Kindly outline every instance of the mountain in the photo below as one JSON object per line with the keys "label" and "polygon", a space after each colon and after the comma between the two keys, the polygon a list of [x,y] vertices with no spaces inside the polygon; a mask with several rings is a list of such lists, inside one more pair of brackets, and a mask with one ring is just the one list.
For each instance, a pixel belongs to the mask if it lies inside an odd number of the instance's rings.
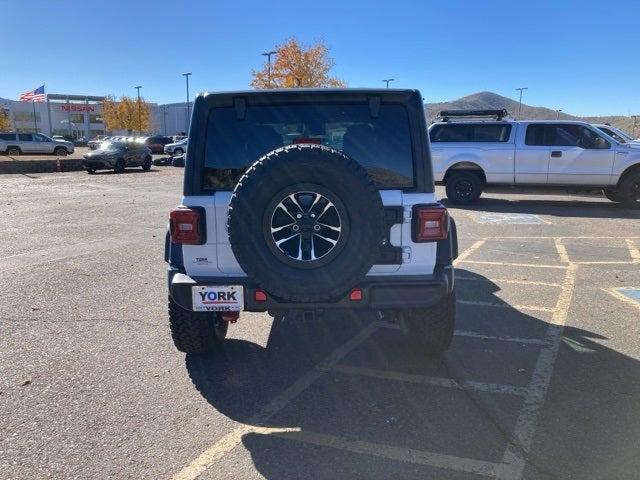
{"label": "mountain", "polygon": [[[433,103],[425,103],[425,109],[430,123],[436,119],[439,112],[443,110],[470,109],[506,109],[511,117],[518,114],[518,101],[497,94],[492,92],[480,92],[447,102]],[[592,123],[609,123],[630,133],[633,131],[633,118],[626,116],[602,116],[580,117],[561,112],[558,118],[566,120],[580,120]],[[544,120],[555,119],[557,114],[555,110],[551,108],[530,106],[522,103],[521,118],[526,119]],[[640,132],[637,127],[636,135]]]}

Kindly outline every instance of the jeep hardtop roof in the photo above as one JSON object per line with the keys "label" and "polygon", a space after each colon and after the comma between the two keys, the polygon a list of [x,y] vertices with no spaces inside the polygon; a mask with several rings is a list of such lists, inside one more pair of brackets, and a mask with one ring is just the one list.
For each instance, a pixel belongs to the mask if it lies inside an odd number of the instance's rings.
{"label": "jeep hardtop roof", "polygon": [[372,118],[376,118],[381,104],[399,104],[406,108],[409,124],[411,147],[413,153],[415,185],[410,191],[429,193],[433,192],[433,180],[426,122],[422,97],[419,91],[414,89],[370,88],[297,88],[291,89],[253,90],[202,93],[195,98],[189,138],[183,195],[205,195],[210,193],[204,191],[201,185],[209,120],[212,109],[223,107],[234,107],[236,119],[243,121],[247,107],[275,105],[326,104],[368,104]]}

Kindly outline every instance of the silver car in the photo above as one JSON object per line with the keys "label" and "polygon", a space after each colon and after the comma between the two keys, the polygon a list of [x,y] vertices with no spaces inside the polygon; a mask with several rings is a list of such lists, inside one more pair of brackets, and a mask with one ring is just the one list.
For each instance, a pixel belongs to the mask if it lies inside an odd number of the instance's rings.
{"label": "silver car", "polygon": [[39,133],[17,133],[11,132],[9,133],[0,133],[0,153],[4,153],[11,156],[17,156],[23,154],[54,154],[60,156],[65,156],[74,152],[74,146],[72,142],[61,140],[56,140]]}
{"label": "silver car", "polygon": [[187,152],[188,139],[185,138],[177,142],[168,144],[164,146],[164,153],[174,156],[179,156]]}

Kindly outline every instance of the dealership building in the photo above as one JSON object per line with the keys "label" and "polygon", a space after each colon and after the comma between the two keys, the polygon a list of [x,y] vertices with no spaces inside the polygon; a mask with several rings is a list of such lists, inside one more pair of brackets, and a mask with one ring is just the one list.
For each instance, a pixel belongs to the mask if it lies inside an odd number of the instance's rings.
{"label": "dealership building", "polygon": [[[105,131],[105,127],[102,117],[102,102],[105,97],[84,95],[58,94],[46,94],[46,101],[40,102],[34,102],[16,101],[0,98],[0,109],[4,110],[11,122],[13,130],[22,133],[39,132],[50,136],[55,135],[70,136],[77,139],[81,138],[90,139],[98,135],[113,134],[127,134],[127,131]],[[151,112],[151,131],[145,133],[168,135],[182,134],[187,131],[188,118],[186,102],[162,105],[150,104]]]}

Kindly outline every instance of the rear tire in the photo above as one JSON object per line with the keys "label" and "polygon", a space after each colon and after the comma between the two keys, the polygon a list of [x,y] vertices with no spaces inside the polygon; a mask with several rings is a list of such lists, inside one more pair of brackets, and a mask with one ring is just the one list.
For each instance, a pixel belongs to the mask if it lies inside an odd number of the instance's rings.
{"label": "rear tire", "polygon": [[114,172],[117,173],[123,173],[125,170],[125,161],[122,159],[118,159],[120,160],[117,160],[114,168]]}
{"label": "rear tire", "polygon": [[174,148],[173,156],[179,156],[184,154],[184,150],[180,148],[176,148],[175,150]]}
{"label": "rear tire", "polygon": [[21,153],[20,149],[17,147],[10,147],[6,150],[6,154],[9,156],[19,156]]}
{"label": "rear tire", "polygon": [[442,356],[450,346],[454,335],[456,308],[456,295],[454,290],[451,294],[432,307],[424,309],[418,309],[402,310],[400,318],[410,347],[415,350],[428,356],[437,358]]}
{"label": "rear tire", "polygon": [[150,157],[146,157],[142,165],[142,170],[145,171],[150,171],[152,164],[152,158]]}
{"label": "rear tire", "polygon": [[175,347],[181,352],[195,354],[212,353],[218,351],[222,348],[227,333],[228,323],[223,321],[219,313],[208,313],[194,312],[186,310],[181,307],[169,297],[168,304],[169,320],[171,333]]}
{"label": "rear tire", "polygon": [[476,202],[482,193],[483,183],[479,175],[474,172],[466,171],[453,171],[446,181],[446,190],[447,198],[454,204],[464,205]]}
{"label": "rear tire", "polygon": [[91,175],[95,174],[96,172],[96,170],[92,168],[88,168],[90,169],[87,169],[87,173]]}
{"label": "rear tire", "polygon": [[57,147],[56,149],[55,147],[54,154],[57,156],[66,157],[68,154],[68,152],[66,148],[62,147]]}
{"label": "rear tire", "polygon": [[623,202],[623,198],[622,198],[619,193],[616,189],[608,188],[604,188],[603,191],[604,196],[611,201],[614,202],[618,203]]}
{"label": "rear tire", "polygon": [[621,198],[621,202],[628,208],[640,208],[640,170],[625,176],[620,184],[618,191]]}

